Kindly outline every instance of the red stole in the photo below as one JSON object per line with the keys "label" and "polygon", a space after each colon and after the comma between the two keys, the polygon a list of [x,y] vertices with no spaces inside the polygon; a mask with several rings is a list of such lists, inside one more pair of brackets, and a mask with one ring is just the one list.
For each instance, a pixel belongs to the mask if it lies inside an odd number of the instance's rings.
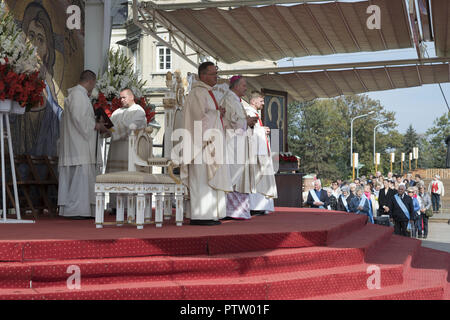
{"label": "red stole", "polygon": [[[269,157],[271,153],[272,152],[270,152],[269,141],[267,137],[267,134],[265,133],[266,140],[268,153]],[[264,128],[263,124],[260,118],[258,112],[257,114],[258,120],[261,127]]]}
{"label": "red stole", "polygon": [[218,110],[220,114],[220,118],[222,123],[222,127],[224,128],[222,115],[221,115],[218,104],[212,91],[210,90],[208,91],[213,100],[214,103],[216,107],[216,110]]}

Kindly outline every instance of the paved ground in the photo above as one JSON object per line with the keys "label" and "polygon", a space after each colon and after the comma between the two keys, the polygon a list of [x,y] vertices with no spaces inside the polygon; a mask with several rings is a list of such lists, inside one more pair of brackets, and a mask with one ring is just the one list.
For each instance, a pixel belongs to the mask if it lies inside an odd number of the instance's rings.
{"label": "paved ground", "polygon": [[443,222],[429,222],[429,227],[428,238],[422,241],[422,246],[434,249],[443,251],[450,252],[450,224]]}

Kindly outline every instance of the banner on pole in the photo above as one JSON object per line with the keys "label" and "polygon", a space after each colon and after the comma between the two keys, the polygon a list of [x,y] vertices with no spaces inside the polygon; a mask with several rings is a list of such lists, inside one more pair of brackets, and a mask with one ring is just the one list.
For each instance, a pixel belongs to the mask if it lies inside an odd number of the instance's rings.
{"label": "banner on pole", "polygon": [[419,148],[418,147],[414,147],[413,150],[413,157],[414,159],[418,159],[418,154],[419,150],[418,150]]}
{"label": "banner on pole", "polygon": [[358,153],[354,153],[353,156],[354,163],[354,167],[357,168],[359,164],[358,157]]}

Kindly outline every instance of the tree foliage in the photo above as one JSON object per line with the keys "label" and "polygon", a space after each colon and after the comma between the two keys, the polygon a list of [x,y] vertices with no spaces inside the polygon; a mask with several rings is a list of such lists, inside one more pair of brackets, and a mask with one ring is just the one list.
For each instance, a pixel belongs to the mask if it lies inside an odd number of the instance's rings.
{"label": "tree foliage", "polygon": [[[359,153],[359,163],[364,164],[359,172],[360,176],[375,173],[373,139],[375,126],[388,122],[379,126],[375,132],[376,136],[376,152],[381,154],[381,163],[377,169],[386,175],[390,169],[390,153],[395,152],[394,173],[401,173],[401,153],[405,152],[405,160],[403,172],[408,171],[409,154],[415,146],[419,148],[419,154],[418,167],[423,168],[445,168],[446,153],[447,147],[445,143],[446,137],[450,135],[450,112],[437,118],[425,134],[418,134],[411,123],[404,135],[397,131],[394,112],[387,111],[379,102],[371,99],[366,94],[356,96],[346,96],[333,99],[319,99],[311,101],[298,103],[291,103],[288,108],[288,119],[289,133],[288,140],[290,152],[300,157],[302,170],[306,173],[315,173],[326,179],[347,178],[351,177],[352,171],[350,164],[350,137],[351,119],[375,111],[373,115],[356,119],[353,123],[353,152]],[[416,168],[414,163],[411,168]]]}
{"label": "tree foliage", "polygon": [[373,148],[373,138],[375,125],[391,122],[379,127],[376,132],[376,151],[382,154],[380,170],[386,174],[389,169],[389,157],[388,152],[401,148],[403,144],[403,136],[396,129],[394,112],[387,111],[379,102],[371,99],[367,95],[342,96],[334,99],[318,99],[313,101],[290,104],[288,109],[289,129],[289,147],[291,152],[301,157],[301,165],[304,173],[315,173],[328,179],[349,178],[352,172],[350,164],[350,139],[351,119],[375,111],[372,115],[357,119],[353,123],[353,152],[359,153],[359,163],[364,164],[359,173],[361,175],[367,175],[375,171]]}
{"label": "tree foliage", "polygon": [[433,126],[427,130],[426,135],[426,142],[427,149],[422,152],[422,157],[426,151],[428,159],[427,167],[432,168],[445,168],[446,155],[447,147],[445,143],[445,139],[450,135],[450,112],[448,112],[439,117],[433,122]]}

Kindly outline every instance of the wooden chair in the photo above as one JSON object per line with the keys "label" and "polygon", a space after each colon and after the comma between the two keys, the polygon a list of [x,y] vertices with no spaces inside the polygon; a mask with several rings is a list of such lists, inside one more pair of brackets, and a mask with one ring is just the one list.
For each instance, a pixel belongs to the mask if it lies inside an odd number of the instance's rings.
{"label": "wooden chair", "polygon": [[[146,146],[152,146],[151,128],[136,130],[135,125],[130,126],[131,133],[129,137],[128,158],[128,171],[117,172],[100,175],[96,177],[95,190],[96,194],[96,227],[101,228],[106,224],[104,220],[104,209],[105,193],[107,192],[116,194],[117,208],[115,225],[120,226],[125,223],[124,214],[124,203],[126,195],[128,204],[127,217],[128,222],[136,221],[137,229],[143,229],[145,223],[152,223],[152,209],[151,194],[155,194],[156,202],[155,221],[156,227],[162,227],[164,210],[164,198],[168,198],[175,197],[176,207],[176,222],[177,226],[182,226],[183,220],[183,199],[185,191],[184,187],[179,179],[173,173],[174,164],[169,159],[163,158],[153,158],[152,153]],[[152,167],[158,166],[167,168],[169,174],[155,174],[137,171],[140,168]]]}
{"label": "wooden chair", "polygon": [[[46,156],[37,157],[28,155],[16,155],[14,158],[18,189],[19,193],[19,203],[20,207],[25,213],[30,211],[36,220],[40,212],[47,210],[53,217],[57,212],[56,200],[58,184],[58,179],[54,169],[57,165],[58,158],[54,157],[50,158]],[[12,190],[14,184],[10,181],[6,185],[6,190],[9,202],[11,203],[11,207],[15,207],[15,202]],[[51,188],[54,188],[55,199],[50,199]]]}

